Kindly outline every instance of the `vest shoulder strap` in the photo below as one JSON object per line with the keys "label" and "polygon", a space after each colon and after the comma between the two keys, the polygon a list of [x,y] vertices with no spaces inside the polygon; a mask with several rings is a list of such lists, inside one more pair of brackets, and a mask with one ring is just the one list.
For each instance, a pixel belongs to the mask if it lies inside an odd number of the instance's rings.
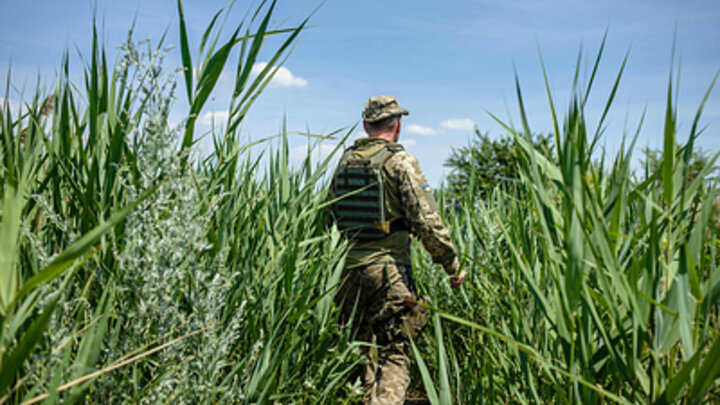
{"label": "vest shoulder strap", "polygon": [[404,150],[404,146],[394,143],[390,144],[387,144],[368,158],[364,158],[356,157],[354,153],[357,150],[355,146],[348,148],[343,154],[338,165],[343,166],[351,165],[349,166],[380,167],[391,157],[396,153]]}

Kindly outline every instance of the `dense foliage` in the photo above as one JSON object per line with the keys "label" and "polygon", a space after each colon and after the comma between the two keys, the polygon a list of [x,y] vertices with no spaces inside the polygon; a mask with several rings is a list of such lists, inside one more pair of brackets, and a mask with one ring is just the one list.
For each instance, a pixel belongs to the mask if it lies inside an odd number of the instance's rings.
{"label": "dense foliage", "polygon": [[[510,134],[498,137],[491,137],[475,128],[474,137],[469,145],[453,148],[444,165],[450,168],[451,172],[447,177],[444,185],[448,195],[457,198],[467,192],[467,185],[473,182],[475,192],[480,194],[482,198],[488,198],[492,190],[509,182],[519,182],[519,173],[522,160],[522,149]],[[534,135],[531,141],[534,147],[550,160],[554,161],[552,142],[552,135]]]}
{"label": "dense foliage", "polygon": [[[693,181],[707,166],[712,164],[715,160],[713,154],[708,151],[698,149],[692,151],[689,163],[686,170],[686,181]],[[661,170],[663,163],[663,150],[643,149],[644,157],[643,166],[645,167],[646,173],[661,176]],[[718,176],[719,173],[717,165],[710,170],[704,171],[708,174],[704,181],[712,182],[716,182],[720,179]],[[675,145],[677,155],[682,148],[682,145]]]}
{"label": "dense foliage", "polygon": [[[324,225],[324,174],[331,159],[291,167],[286,137],[264,159],[251,157],[238,125],[304,27],[270,30],[274,3],[263,3],[225,39],[213,19],[200,43],[197,63],[193,64],[180,1],[181,86],[188,95],[188,118],[176,129],[167,123],[178,77],[165,71],[163,46],[127,40],[114,67],[109,66],[97,35],[87,61],[84,87],[71,84],[67,57],[51,95],[39,93],[18,109],[3,104],[0,119],[0,194],[3,198],[0,239],[0,404],[45,402],[240,403],[352,403],[361,397],[359,382],[351,372],[359,360],[359,344],[338,320],[333,298],[348,246],[335,229]],[[715,182],[707,182],[718,155],[709,156],[694,176],[688,176],[704,99],[687,139],[679,148],[673,90],[668,93],[664,147],[656,170],[639,179],[631,171],[633,141],[608,164],[591,160],[603,121],[592,134],[582,112],[600,60],[601,50],[586,88],[575,83],[569,111],[560,119],[551,104],[553,123],[552,150],[537,147],[520,102],[522,130],[504,126],[513,143],[514,181],[497,187],[478,184],[478,176],[470,176],[462,191],[457,190],[458,210],[442,210],[470,277],[459,291],[451,291],[443,273],[416,243],[413,248],[418,287],[430,300],[433,317],[427,330],[412,346],[416,367],[412,391],[436,403],[534,402],[585,403],[655,403],[719,401],[720,345],[720,279]],[[197,118],[235,48],[240,50],[227,124],[212,134],[214,151],[201,160],[193,156]],[[249,74],[265,38],[284,35],[266,70],[256,77]]]}

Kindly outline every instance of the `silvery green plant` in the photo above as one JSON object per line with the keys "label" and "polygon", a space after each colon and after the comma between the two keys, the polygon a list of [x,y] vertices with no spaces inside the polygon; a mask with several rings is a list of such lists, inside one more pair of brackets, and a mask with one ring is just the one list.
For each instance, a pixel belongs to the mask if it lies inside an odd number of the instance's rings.
{"label": "silvery green plant", "polygon": [[[132,321],[128,321],[118,348],[121,353],[128,352],[151,340],[200,329],[218,321],[205,316],[221,303],[217,300],[227,289],[227,278],[222,278],[224,272],[199,258],[199,254],[210,247],[204,237],[209,218],[201,213],[196,182],[203,182],[188,168],[183,168],[176,148],[177,140],[175,130],[167,126],[167,112],[172,103],[173,93],[164,91],[161,58],[158,53],[148,57],[148,64],[140,67],[148,78],[142,90],[150,95],[143,111],[143,126],[135,133],[138,172],[140,177],[137,187],[129,184],[130,195],[136,195],[152,185],[158,177],[164,179],[151,199],[144,201],[126,220],[125,243],[119,255],[118,288],[123,311],[132,314]],[[190,352],[188,340],[175,346],[173,350],[163,351],[158,354],[159,370],[151,369],[146,372],[151,375],[163,375],[165,370],[178,366]],[[151,402],[167,397],[179,388],[178,378],[172,374],[153,382],[152,390],[143,397]],[[143,58],[134,58],[133,45],[125,49],[127,64],[133,63],[142,64]]]}

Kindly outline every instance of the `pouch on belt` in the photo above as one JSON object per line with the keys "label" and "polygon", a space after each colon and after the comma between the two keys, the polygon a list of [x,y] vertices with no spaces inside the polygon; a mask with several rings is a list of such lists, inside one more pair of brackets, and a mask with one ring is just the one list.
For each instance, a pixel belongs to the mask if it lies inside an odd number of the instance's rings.
{"label": "pouch on belt", "polygon": [[406,339],[416,339],[428,323],[428,312],[426,307],[427,301],[426,297],[420,297],[415,305],[407,313],[402,316],[401,335]]}

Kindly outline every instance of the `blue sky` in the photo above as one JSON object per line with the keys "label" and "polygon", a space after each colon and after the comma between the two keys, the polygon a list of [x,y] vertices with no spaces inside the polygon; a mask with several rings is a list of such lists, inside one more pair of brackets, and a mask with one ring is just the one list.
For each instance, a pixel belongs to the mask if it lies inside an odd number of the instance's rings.
{"label": "blue sky", "polygon": [[[464,146],[471,138],[474,126],[497,137],[505,132],[488,116],[488,111],[509,122],[518,123],[513,70],[519,74],[532,131],[547,132],[551,127],[540,64],[539,49],[547,68],[555,101],[562,114],[570,97],[570,84],[580,50],[584,56],[581,71],[587,72],[607,28],[608,36],[605,55],[587,112],[591,123],[596,121],[625,54],[629,52],[628,64],[602,142],[610,154],[615,152],[624,133],[632,133],[644,109],[647,113],[638,146],[661,147],[664,109],[673,39],[677,41],[677,58],[681,63],[681,82],[678,105],[680,132],[685,138],[696,109],[720,65],[720,1],[592,1],[564,0],[544,1],[460,0],[443,2],[426,0],[364,1],[328,0],[320,6],[273,86],[267,89],[252,109],[241,131],[253,140],[276,133],[284,116],[289,130],[325,133],[358,123],[365,99],[376,94],[393,94],[410,113],[405,119],[401,142],[417,156],[431,184],[437,187],[448,170],[442,166],[452,147]],[[4,81],[10,64],[15,87],[33,88],[38,74],[50,82],[64,48],[88,50],[94,4],[89,1],[36,0],[18,1],[0,0],[0,76]],[[178,44],[176,4],[171,0],[96,1],[96,7],[109,50],[122,42],[133,19],[137,16],[136,38],[158,38],[168,28],[168,44]],[[185,1],[191,42],[196,46],[209,19],[226,1]],[[705,150],[720,151],[720,97],[718,88],[709,99],[702,122],[708,127],[698,142]],[[321,4],[317,1],[280,1],[273,22],[275,27],[297,24]],[[232,84],[230,74],[219,82],[221,87],[203,113],[220,117],[228,102],[226,88]],[[181,92],[172,119],[181,120],[185,105]],[[291,142],[296,154],[301,156],[305,139],[296,135]],[[250,2],[238,2],[232,18],[242,18]],[[177,48],[167,57],[170,66],[180,66]],[[76,58],[75,73],[81,71]]]}

